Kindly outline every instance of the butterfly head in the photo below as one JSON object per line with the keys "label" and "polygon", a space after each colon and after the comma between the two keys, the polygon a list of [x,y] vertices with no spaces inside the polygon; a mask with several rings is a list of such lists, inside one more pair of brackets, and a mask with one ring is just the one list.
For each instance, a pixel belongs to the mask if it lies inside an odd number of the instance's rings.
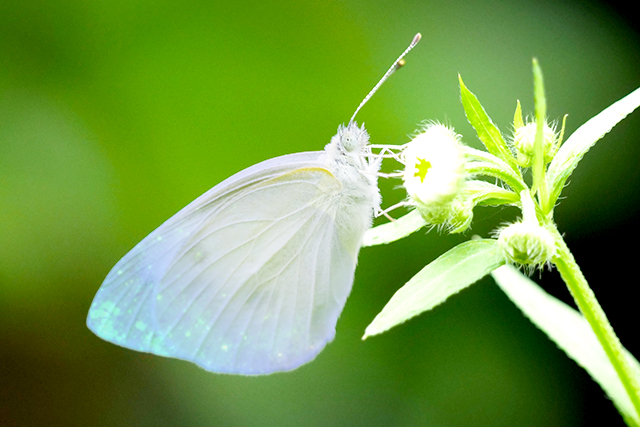
{"label": "butterfly head", "polygon": [[354,122],[350,122],[347,126],[341,125],[339,126],[337,134],[332,138],[331,143],[341,154],[358,156],[364,152],[369,143],[369,135],[364,126],[364,123],[361,128]]}

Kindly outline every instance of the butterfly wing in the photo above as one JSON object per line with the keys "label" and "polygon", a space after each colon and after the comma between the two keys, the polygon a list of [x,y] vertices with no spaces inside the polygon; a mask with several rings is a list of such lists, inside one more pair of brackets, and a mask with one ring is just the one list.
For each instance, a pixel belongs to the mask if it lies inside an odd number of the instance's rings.
{"label": "butterfly wing", "polygon": [[190,360],[210,371],[249,374],[259,374],[292,369],[312,359],[334,337],[336,322],[351,289],[362,227],[343,227],[335,216],[349,215],[351,208],[356,216],[371,208],[354,203],[341,204],[342,183],[329,171],[326,156],[322,151],[285,156],[258,164],[226,180],[193,202],[144,239],[112,269],[95,298],[89,314],[88,325],[98,336],[131,349]]}

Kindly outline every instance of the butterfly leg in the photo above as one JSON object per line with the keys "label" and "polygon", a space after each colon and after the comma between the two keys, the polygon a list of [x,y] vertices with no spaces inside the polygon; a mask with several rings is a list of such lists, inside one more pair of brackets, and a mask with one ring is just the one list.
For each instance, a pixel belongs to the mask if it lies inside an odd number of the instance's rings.
{"label": "butterfly leg", "polygon": [[390,216],[389,213],[391,211],[401,207],[411,206],[411,203],[408,201],[402,201],[384,209],[385,210],[379,209],[375,212],[375,217],[384,216],[392,222],[395,222],[395,219]]}

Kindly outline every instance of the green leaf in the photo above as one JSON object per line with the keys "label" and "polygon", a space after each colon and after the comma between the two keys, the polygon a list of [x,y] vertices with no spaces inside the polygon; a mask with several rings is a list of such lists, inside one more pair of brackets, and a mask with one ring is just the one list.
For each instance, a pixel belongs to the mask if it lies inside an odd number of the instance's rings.
{"label": "green leaf", "polygon": [[[535,283],[511,266],[502,266],[491,273],[500,287],[534,324],[544,332],[571,358],[587,371],[602,388],[613,402],[629,425],[638,425],[640,421],[635,413],[635,409],[615,370],[587,321],[579,312],[545,292]],[[624,350],[630,364],[640,378],[640,364],[631,354]]]}
{"label": "green leaf", "polygon": [[519,195],[511,191],[485,181],[473,180],[469,180],[465,182],[464,191],[473,201],[474,205],[489,206],[495,206],[507,204],[514,204],[518,203],[520,199]]}
{"label": "green leaf", "polygon": [[379,334],[423,312],[431,309],[444,301],[450,296],[471,285],[498,267],[505,263],[503,256],[497,245],[497,241],[489,239],[467,241],[453,248],[425,267],[400,289],[395,294],[383,309],[366,329],[363,339],[373,335]]}
{"label": "green leaf", "polygon": [[460,76],[459,77],[462,104],[468,120],[476,131],[479,138],[483,143],[489,152],[508,163],[511,168],[517,169],[516,163],[508,146],[504,140],[499,130],[484,110],[476,96],[466,88]]}
{"label": "green leaf", "polygon": [[426,222],[418,212],[415,210],[394,221],[380,225],[368,230],[365,234],[363,240],[362,247],[386,244],[401,239],[411,234],[426,225]]}
{"label": "green leaf", "polygon": [[640,88],[613,104],[578,128],[560,148],[551,163],[547,173],[547,180],[549,184],[549,201],[548,206],[554,206],[568,178],[576,167],[578,163],[590,148],[619,122],[636,109],[640,104]]}
{"label": "green leaf", "polygon": [[528,189],[518,170],[514,170],[505,162],[496,156],[481,150],[474,149],[470,147],[465,147],[464,152],[467,159],[465,170],[469,175],[483,175],[498,178],[518,193],[524,190]]}
{"label": "green leaf", "polygon": [[[556,142],[556,150],[562,143],[566,127],[566,121],[568,116],[566,113],[563,117],[561,129]],[[555,157],[555,153],[554,151],[554,155]]]}
{"label": "green leaf", "polygon": [[519,128],[524,127],[524,123],[522,115],[522,111],[520,102],[517,99],[517,103],[516,110],[514,116],[514,129],[518,129]]}
{"label": "green leaf", "polygon": [[[545,200],[546,198],[546,192],[544,176],[545,157],[543,139],[544,141],[544,126],[546,118],[546,112],[547,108],[542,71],[535,57],[533,63],[534,89],[534,99],[536,123],[536,133],[534,145],[533,165],[532,166],[533,184],[532,189],[539,192]],[[547,211],[543,205],[543,210],[546,214]]]}

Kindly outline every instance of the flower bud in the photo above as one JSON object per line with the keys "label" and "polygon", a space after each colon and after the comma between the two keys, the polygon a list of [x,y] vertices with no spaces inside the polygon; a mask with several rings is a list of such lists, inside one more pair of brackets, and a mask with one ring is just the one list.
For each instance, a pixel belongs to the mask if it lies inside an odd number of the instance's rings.
{"label": "flower bud", "polygon": [[499,231],[498,244],[501,247],[509,262],[526,265],[535,266],[540,266],[548,262],[556,253],[555,240],[551,232],[537,224],[529,221],[524,221],[511,224]]}
{"label": "flower bud", "polygon": [[474,204],[472,198],[467,198],[457,197],[451,204],[450,214],[447,222],[449,229],[448,228],[449,233],[460,233],[465,231],[469,228],[473,218],[473,210]]}
{"label": "flower bud", "polygon": [[[528,167],[532,165],[534,152],[535,140],[537,126],[535,122],[531,122],[521,127],[516,129],[513,144],[516,150],[518,157],[518,163],[524,167]],[[557,144],[558,138],[554,130],[545,123],[543,127],[543,148],[545,163],[550,162],[557,151]]]}

